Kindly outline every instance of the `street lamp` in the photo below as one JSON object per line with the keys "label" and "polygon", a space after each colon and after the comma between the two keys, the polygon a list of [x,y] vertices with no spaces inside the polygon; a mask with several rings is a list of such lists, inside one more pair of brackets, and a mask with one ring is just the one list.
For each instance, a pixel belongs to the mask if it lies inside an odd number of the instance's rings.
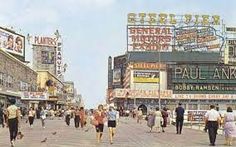
{"label": "street lamp", "polygon": [[160,51],[159,49],[158,56],[158,60],[159,66],[158,70],[159,74],[159,81],[158,94],[158,103],[160,110],[161,108],[161,93],[160,95],[161,90],[160,83],[162,82],[160,81],[161,73],[160,75],[161,69],[160,71],[161,65],[161,61],[160,57],[161,59]]}

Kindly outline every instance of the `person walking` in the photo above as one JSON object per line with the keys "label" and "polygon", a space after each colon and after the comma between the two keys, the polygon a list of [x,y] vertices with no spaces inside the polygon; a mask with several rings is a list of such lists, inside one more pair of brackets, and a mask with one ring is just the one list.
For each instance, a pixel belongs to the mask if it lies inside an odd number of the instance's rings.
{"label": "person walking", "polygon": [[45,125],[46,113],[46,109],[45,111],[44,107],[42,107],[40,112],[41,124],[42,122],[42,126],[45,130]]}
{"label": "person walking", "polygon": [[0,102],[0,126],[1,124],[3,129],[5,125],[3,124],[5,123],[4,118],[4,114],[2,106],[3,108],[3,106]]}
{"label": "person walking", "polygon": [[85,112],[84,107],[81,107],[79,112],[80,122],[81,128],[83,128],[85,124]]}
{"label": "person walking", "polygon": [[31,107],[28,113],[28,121],[29,119],[30,128],[34,127],[33,126],[35,116],[35,112],[33,108]]}
{"label": "person walking", "polygon": [[234,121],[236,120],[236,117],[231,107],[228,107],[227,110],[227,112],[224,116],[223,125],[224,123],[224,132],[226,145],[231,146],[233,145],[233,138],[235,138],[236,136],[236,126]]}
{"label": "person walking", "polygon": [[140,125],[143,117],[143,114],[141,108],[139,108],[137,112],[137,123],[140,123]]}
{"label": "person walking", "polygon": [[221,120],[219,112],[218,113],[215,109],[215,106],[214,105],[210,105],[210,111],[208,111],[205,115],[205,120],[206,118],[205,122],[207,125],[208,132],[209,134],[210,146],[215,146],[215,143],[218,127],[219,129],[219,125]]}
{"label": "person walking", "polygon": [[162,119],[163,117],[162,121],[163,120],[161,125],[162,129],[162,132],[165,132],[164,128],[167,127],[167,123],[168,115],[167,109],[165,106],[161,112],[162,114]]}
{"label": "person walking", "polygon": [[65,113],[65,121],[68,127],[69,125],[70,127],[70,121],[72,114],[71,116],[71,112],[70,108],[68,108]]}
{"label": "person walking", "polygon": [[108,124],[109,132],[109,138],[110,144],[113,144],[113,136],[114,138],[117,122],[117,111],[115,111],[113,106],[111,106],[110,105],[109,110],[107,113]]}
{"label": "person walking", "polygon": [[95,126],[96,130],[96,134],[97,142],[100,143],[101,141],[101,139],[103,134],[104,124],[105,113],[103,109],[103,105],[99,105],[98,108],[98,109],[96,112],[95,110],[93,123]]}
{"label": "person walking", "polygon": [[12,147],[16,146],[15,145],[15,141],[18,133],[18,129],[20,120],[20,116],[19,111],[16,105],[15,106],[16,100],[14,99],[10,99],[9,102],[10,102],[10,106],[7,109],[7,126],[9,127],[10,137],[10,142]]}
{"label": "person walking", "polygon": [[154,112],[155,118],[155,123],[154,127],[157,131],[158,133],[162,132],[159,130],[161,129],[162,115],[161,111],[160,111],[159,107],[157,107],[155,113]]}
{"label": "person walking", "polygon": [[184,120],[184,115],[185,111],[184,108],[183,108],[181,103],[180,102],[178,106],[175,110],[176,116],[176,134],[181,134],[182,133],[182,129]]}
{"label": "person walking", "polygon": [[151,110],[150,110],[146,118],[147,122],[147,126],[150,128],[150,132],[152,132],[153,126],[154,128],[155,120],[155,116],[153,111]]}
{"label": "person walking", "polygon": [[76,116],[74,118],[75,128],[79,128],[80,119],[80,115],[79,111],[80,113],[78,106],[77,106],[74,112],[74,116]]}

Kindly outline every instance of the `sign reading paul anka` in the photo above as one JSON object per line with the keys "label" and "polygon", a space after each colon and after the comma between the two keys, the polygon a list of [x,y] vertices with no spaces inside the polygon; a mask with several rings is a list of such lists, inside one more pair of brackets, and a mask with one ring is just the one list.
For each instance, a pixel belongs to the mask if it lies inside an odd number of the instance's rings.
{"label": "sign reading paul anka", "polygon": [[172,68],[171,79],[171,83],[168,83],[173,86],[172,88],[176,91],[227,91],[231,91],[231,92],[236,90],[236,67],[232,66],[203,64],[204,65],[174,65]]}

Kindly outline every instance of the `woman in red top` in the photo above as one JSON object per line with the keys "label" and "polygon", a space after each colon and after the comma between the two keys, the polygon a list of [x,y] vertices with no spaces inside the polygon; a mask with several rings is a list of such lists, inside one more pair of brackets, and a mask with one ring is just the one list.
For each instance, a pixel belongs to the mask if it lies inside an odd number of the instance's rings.
{"label": "woman in red top", "polygon": [[81,107],[79,113],[81,125],[81,128],[83,128],[85,123],[85,114],[84,107]]}
{"label": "woman in red top", "polygon": [[103,121],[105,117],[105,113],[103,109],[103,105],[99,105],[98,108],[98,109],[94,114],[94,118],[98,123],[99,124],[95,126],[96,130],[97,134],[96,132],[97,142],[100,143],[101,141],[102,135],[104,127],[104,121]]}

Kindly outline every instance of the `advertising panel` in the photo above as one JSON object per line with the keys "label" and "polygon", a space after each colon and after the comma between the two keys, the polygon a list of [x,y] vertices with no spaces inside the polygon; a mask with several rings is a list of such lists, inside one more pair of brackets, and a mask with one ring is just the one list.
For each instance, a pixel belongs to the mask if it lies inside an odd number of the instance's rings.
{"label": "advertising panel", "polygon": [[172,97],[173,99],[178,100],[184,99],[187,100],[185,99],[190,100],[197,100],[199,99],[202,100],[200,99],[204,100],[208,99],[209,100],[220,100],[218,99],[223,100],[236,100],[236,94],[173,94]]}
{"label": "advertising panel", "polygon": [[208,112],[205,110],[189,110],[187,111],[188,117],[188,121],[197,122],[204,122],[205,118],[205,114]]}
{"label": "advertising panel", "polygon": [[47,93],[41,92],[22,92],[22,94],[21,99],[24,100],[48,100],[48,96]]}
{"label": "advertising panel", "polygon": [[178,46],[177,50],[188,51],[220,51],[223,46],[223,37],[217,35],[216,31],[213,27],[207,26],[209,27],[191,27],[187,26],[185,27],[177,28],[175,29],[176,37],[176,45]]}
{"label": "advertising panel", "polygon": [[[159,93],[158,90],[139,90],[123,89],[117,89],[119,88],[113,90],[113,92],[112,97],[117,98],[135,98],[133,97],[138,98],[157,98],[159,97]],[[164,99],[171,99],[172,97],[172,90],[161,90],[160,95],[161,98]]]}
{"label": "advertising panel", "polygon": [[42,64],[54,64],[55,62],[55,52],[53,51],[41,51],[41,54]]}
{"label": "advertising panel", "polygon": [[64,85],[64,90],[65,90],[67,94],[74,94],[74,83],[69,83],[65,82]]}
{"label": "advertising panel", "polygon": [[228,93],[235,93],[236,87],[236,67],[232,66],[220,65],[205,64],[199,65],[200,64],[196,65],[176,65],[172,67],[171,79],[169,84],[175,92],[179,92],[183,91],[188,92],[196,92],[203,93],[201,92],[206,91],[209,93],[221,92]]}
{"label": "advertising panel", "polygon": [[159,72],[157,71],[134,71],[133,75],[134,81],[134,83],[159,83]]}
{"label": "advertising panel", "polygon": [[34,39],[33,45],[47,46],[51,46],[55,47],[57,44],[57,38],[47,37],[39,36],[35,36]]}
{"label": "advertising panel", "polygon": [[133,69],[148,70],[155,70],[162,69],[162,70],[166,69],[166,64],[156,63],[150,63],[140,62],[136,62],[134,63],[130,63],[129,66]]}
{"label": "advertising panel", "polygon": [[7,52],[23,57],[25,56],[25,37],[22,35],[18,34],[14,32],[12,32],[2,28],[0,28],[0,48],[6,51]]}
{"label": "advertising panel", "polygon": [[59,79],[62,75],[63,68],[62,59],[62,43],[60,42],[57,43],[56,58],[56,74]]}
{"label": "advertising panel", "polygon": [[121,83],[121,69],[120,68],[118,69],[114,69],[113,72],[113,85],[120,85]]}
{"label": "advertising panel", "polygon": [[128,47],[127,45],[128,51],[171,51],[172,40],[173,36],[173,29],[172,27],[164,26],[128,26],[127,29]]}
{"label": "advertising panel", "polygon": [[216,15],[190,15],[192,14],[179,15],[162,13],[158,14],[154,13],[128,13],[127,36],[127,51],[159,51],[163,52],[180,51],[215,51],[219,52],[223,48],[224,42],[223,32],[222,27],[220,16]]}

